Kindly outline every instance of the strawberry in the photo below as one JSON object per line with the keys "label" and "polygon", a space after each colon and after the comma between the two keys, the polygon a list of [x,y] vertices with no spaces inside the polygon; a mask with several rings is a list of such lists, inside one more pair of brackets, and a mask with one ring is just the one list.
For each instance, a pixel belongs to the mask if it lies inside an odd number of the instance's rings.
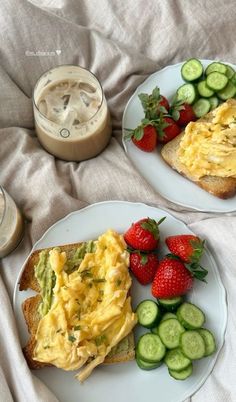
{"label": "strawberry", "polygon": [[160,219],[157,223],[154,219],[144,218],[132,224],[130,228],[125,232],[124,237],[127,244],[131,247],[136,250],[145,251],[152,251],[158,246],[160,234],[159,236],[159,226],[165,218]]}
{"label": "strawberry", "polygon": [[159,112],[163,112],[163,108],[166,108],[164,109],[168,112],[170,107],[167,98],[162,95],[160,95],[160,99],[159,103],[157,107],[157,111]]}
{"label": "strawberry", "polygon": [[183,103],[183,101],[175,101],[177,102],[173,104],[170,109],[170,113],[173,118],[179,126],[183,126],[187,125],[190,121],[194,121],[196,120],[196,116],[193,110],[192,106],[187,103]]}
{"label": "strawberry", "polygon": [[131,252],[130,255],[130,269],[133,273],[134,275],[141,284],[144,285],[151,283],[155,275],[157,269],[158,263],[158,259],[155,253],[144,254],[139,252]]}
{"label": "strawberry", "polygon": [[145,114],[145,118],[152,120],[152,119],[156,119],[159,115],[161,113],[168,113],[169,109],[169,104],[168,100],[164,96],[160,94],[160,89],[157,87],[155,87],[150,95],[145,93],[143,93],[139,94],[139,98],[141,102]]}
{"label": "strawberry", "polygon": [[156,128],[150,124],[144,125],[141,124],[134,130],[131,136],[131,138],[134,144],[143,151],[148,152],[152,152],[155,148],[157,144],[157,135]]}
{"label": "strawberry", "polygon": [[152,284],[152,295],[156,298],[170,298],[183,295],[187,293],[193,286],[194,277],[191,273],[180,260],[171,258],[166,256],[159,264],[157,271]]}
{"label": "strawberry", "polygon": [[176,137],[181,131],[181,129],[171,117],[160,115],[159,124],[158,122],[157,129],[157,133],[159,142],[164,143],[166,143]]}
{"label": "strawberry", "polygon": [[168,247],[171,252],[172,253],[176,255],[183,261],[187,263],[197,263],[200,259],[204,250],[204,243],[201,239],[194,235],[182,234],[184,235],[180,235],[172,236],[167,237],[165,241]]}

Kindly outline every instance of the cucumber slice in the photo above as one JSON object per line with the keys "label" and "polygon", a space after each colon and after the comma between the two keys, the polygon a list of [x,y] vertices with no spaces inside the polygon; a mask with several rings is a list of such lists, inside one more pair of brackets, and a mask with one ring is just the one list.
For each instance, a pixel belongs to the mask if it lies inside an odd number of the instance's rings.
{"label": "cucumber slice", "polygon": [[157,299],[158,302],[165,310],[170,311],[174,311],[183,301],[183,297],[179,296],[176,297],[167,299]]}
{"label": "cucumber slice", "polygon": [[226,100],[234,97],[236,93],[236,86],[230,81],[229,81],[225,88],[220,91],[217,92],[217,96],[222,100]]}
{"label": "cucumber slice", "polygon": [[206,83],[209,88],[215,91],[219,91],[226,87],[227,83],[228,83],[228,79],[226,75],[218,72],[213,72],[209,74],[206,79]]}
{"label": "cucumber slice", "polygon": [[234,83],[232,84],[236,86],[236,72],[235,72],[231,79],[231,82]]}
{"label": "cucumber slice", "polygon": [[137,306],[136,310],[138,321],[138,323],[144,327],[149,328],[156,326],[159,321],[161,317],[161,314],[160,309],[156,302],[152,300],[144,300]]}
{"label": "cucumber slice", "polygon": [[180,322],[183,326],[184,328],[189,329],[194,329],[201,328],[203,325],[205,321],[205,316],[201,309],[193,304],[188,302],[185,302],[178,308],[177,313],[177,317]]}
{"label": "cucumber slice", "polygon": [[159,336],[155,334],[151,333],[147,333],[147,334],[142,335],[139,339],[137,346],[137,356],[142,360],[152,363],[158,362],[162,360],[166,352],[166,349]]}
{"label": "cucumber slice", "polygon": [[226,74],[227,70],[227,68],[225,64],[218,62],[214,62],[210,64],[209,64],[205,71],[205,74],[208,75],[213,72],[219,72],[223,74]]}
{"label": "cucumber slice", "polygon": [[193,105],[193,110],[197,118],[199,118],[203,116],[209,112],[211,107],[211,105],[208,99],[200,98],[200,99],[196,101]]}
{"label": "cucumber slice", "polygon": [[161,322],[165,320],[171,318],[173,318],[177,319],[177,318],[176,314],[175,314],[171,312],[168,312],[164,314],[161,320]]}
{"label": "cucumber slice", "polygon": [[163,321],[159,324],[159,335],[164,345],[169,349],[173,349],[179,346],[180,341],[180,337],[183,332],[185,332],[184,328],[177,319],[173,318],[170,318]]}
{"label": "cucumber slice", "polygon": [[216,344],[215,339],[212,333],[212,332],[207,329],[203,328],[197,330],[202,337],[205,343],[205,357],[210,355],[214,353],[216,350]]}
{"label": "cucumber slice", "polygon": [[155,369],[161,366],[162,365],[162,361],[153,363],[147,362],[143,360],[138,356],[136,356],[136,362],[140,369],[141,368],[143,370],[150,370]]}
{"label": "cucumber slice", "polygon": [[177,89],[176,96],[176,100],[178,101],[180,100],[185,102],[189,104],[193,104],[196,101],[197,97],[197,91],[194,85],[192,84],[183,84],[182,86]]}
{"label": "cucumber slice", "polygon": [[227,65],[226,66],[226,73],[225,73],[228,78],[231,79],[232,79],[232,78],[235,73],[235,71],[231,66]]}
{"label": "cucumber slice", "polygon": [[203,97],[209,98],[209,97],[213,96],[214,92],[214,91],[207,86],[206,81],[207,80],[202,80],[204,81],[200,81],[197,85],[197,88],[200,96]]}
{"label": "cucumber slice", "polygon": [[213,97],[208,98],[208,102],[209,101],[211,106],[210,107],[210,111],[216,108],[219,104],[219,99],[215,96],[211,96]]}
{"label": "cucumber slice", "polygon": [[193,369],[193,365],[191,362],[186,368],[180,371],[177,371],[168,369],[170,376],[177,380],[184,380],[191,376]]}
{"label": "cucumber slice", "polygon": [[164,361],[166,364],[168,368],[168,369],[178,371],[184,370],[186,368],[191,364],[191,360],[184,355],[180,348],[176,348],[176,349],[169,350],[166,354]]}
{"label": "cucumber slice", "polygon": [[188,82],[192,82],[195,81],[200,78],[203,74],[203,67],[201,63],[198,59],[194,58],[187,60],[182,66],[181,71],[182,79]]}
{"label": "cucumber slice", "polygon": [[[166,313],[162,316],[160,323],[161,322],[171,318],[177,319],[177,318],[176,314],[170,312],[168,312]],[[159,326],[156,326],[152,328],[151,331],[151,332],[159,335]]]}
{"label": "cucumber slice", "polygon": [[184,355],[188,358],[192,360],[194,360],[199,359],[205,356],[206,349],[205,347],[205,343],[203,338],[198,331],[194,330],[189,330],[181,334],[180,341],[180,347]]}

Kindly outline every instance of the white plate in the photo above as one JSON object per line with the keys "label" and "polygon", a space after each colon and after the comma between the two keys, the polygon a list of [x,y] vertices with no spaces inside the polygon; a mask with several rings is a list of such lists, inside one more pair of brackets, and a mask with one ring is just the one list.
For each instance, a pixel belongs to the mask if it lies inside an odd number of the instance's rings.
{"label": "white plate", "polygon": [[[147,153],[140,150],[134,145],[132,141],[125,141],[124,136],[124,128],[135,128],[144,116],[142,106],[137,94],[142,93],[151,93],[154,87],[157,86],[160,88],[160,92],[169,99],[172,99],[178,87],[183,84],[180,72],[183,62],[175,65],[169,66],[153,74],[140,85],[127,103],[123,116],[122,124],[123,134],[123,145],[130,159],[136,168],[155,190],[165,198],[179,205],[206,212],[231,212],[236,210],[236,197],[226,200],[222,200],[214,196],[203,190],[193,183],[176,172],[169,166],[165,163],[160,154],[160,150],[157,149],[151,153]],[[205,68],[212,61],[208,60],[201,60]],[[233,64],[232,67],[236,68]]]}
{"label": "white plate", "polygon": [[[165,365],[155,370],[147,372],[140,370],[136,365],[135,361],[109,366],[101,366],[95,369],[91,376],[81,385],[73,376],[73,372],[67,372],[54,368],[45,368],[34,372],[55,394],[61,402],[114,402],[128,401],[133,402],[142,402],[148,399],[152,399],[156,394],[161,402],[180,402],[194,393],[203,384],[213,367],[224,341],[224,334],[226,326],[227,314],[225,293],[216,264],[208,249],[201,263],[209,269],[208,284],[196,283],[194,289],[190,295],[190,299],[202,308],[206,313],[207,318],[206,327],[214,332],[217,343],[217,352],[211,357],[206,358],[194,363],[194,373],[188,380],[178,382],[169,376]],[[131,223],[141,218],[148,216],[157,220],[164,216],[168,217],[161,225],[161,248],[166,254],[167,250],[164,245],[163,240],[167,235],[186,233],[192,233],[186,226],[165,211],[142,204],[116,201],[95,204],[78,211],[72,213],[52,226],[35,245],[33,249],[36,249],[97,238],[98,235],[110,228],[122,233],[129,227]],[[28,337],[25,322],[21,310],[21,303],[33,293],[29,291],[20,292],[17,283],[14,294],[14,309],[22,344],[24,345]],[[132,299],[134,309],[138,302],[150,296],[150,286],[140,286],[134,278],[132,288]],[[142,331],[138,327],[135,332],[137,337]]]}

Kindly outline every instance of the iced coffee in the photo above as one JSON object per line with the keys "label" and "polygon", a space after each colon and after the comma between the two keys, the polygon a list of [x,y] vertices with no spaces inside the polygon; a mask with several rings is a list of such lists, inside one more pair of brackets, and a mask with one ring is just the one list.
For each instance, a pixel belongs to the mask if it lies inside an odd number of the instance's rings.
{"label": "iced coffee", "polygon": [[15,249],[19,243],[23,235],[23,219],[21,214],[19,210],[14,201],[4,188],[0,186],[0,258],[3,258]]}
{"label": "iced coffee", "polygon": [[109,113],[105,97],[100,84],[96,77],[89,71],[78,66],[71,66],[67,65],[57,67],[44,74],[36,84],[34,92],[34,111],[36,131],[40,142],[47,151],[59,158],[70,161],[81,161],[95,156],[101,152],[109,142],[111,134],[111,125]]}

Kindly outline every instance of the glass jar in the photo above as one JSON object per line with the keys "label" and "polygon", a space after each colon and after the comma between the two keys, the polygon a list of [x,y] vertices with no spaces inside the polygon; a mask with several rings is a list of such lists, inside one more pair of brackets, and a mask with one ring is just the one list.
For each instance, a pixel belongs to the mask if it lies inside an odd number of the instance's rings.
{"label": "glass jar", "polygon": [[4,188],[0,186],[0,258],[3,258],[15,249],[21,240],[23,235],[23,219],[21,214],[17,206],[14,201]]}
{"label": "glass jar", "polygon": [[67,65],[61,65],[46,72],[40,77],[35,86],[33,94],[33,105],[36,131],[40,142],[45,149],[50,153],[61,159],[69,161],[82,161],[93,157],[99,154],[107,145],[110,139],[111,133],[111,125],[110,116],[103,90],[97,78],[88,70],[79,66]]}

